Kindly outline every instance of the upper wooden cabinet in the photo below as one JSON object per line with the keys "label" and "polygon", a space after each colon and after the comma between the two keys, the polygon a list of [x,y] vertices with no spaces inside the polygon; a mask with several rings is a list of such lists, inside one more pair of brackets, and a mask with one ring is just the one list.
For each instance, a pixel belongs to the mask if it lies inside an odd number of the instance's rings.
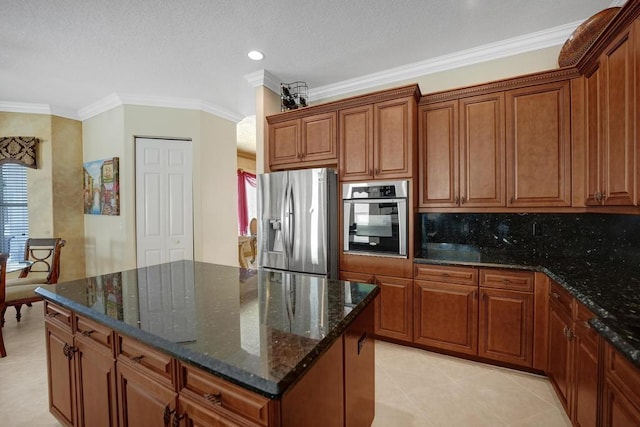
{"label": "upper wooden cabinet", "polygon": [[636,174],[640,174],[636,158],[638,147],[636,124],[640,117],[638,113],[638,82],[640,75],[639,33],[640,21],[636,20],[634,24],[616,37],[607,47],[601,55],[595,69],[586,76],[586,113],[587,117],[586,136],[587,175],[586,184],[587,193],[586,204],[591,205],[621,206],[638,204]]}
{"label": "upper wooden cabinet", "polygon": [[339,176],[342,181],[381,179],[412,178],[416,147],[415,142],[416,111],[417,105],[416,98],[412,96],[399,99],[393,99],[368,105],[364,105],[340,110],[339,115],[340,154],[339,167]]}
{"label": "upper wooden cabinet", "polygon": [[571,186],[570,81],[562,81],[506,91],[506,142],[507,164],[507,202],[509,207],[554,207],[571,206]]}
{"label": "upper wooden cabinet", "polygon": [[421,106],[419,112],[420,203],[420,207],[486,207],[505,206],[504,94],[499,92],[489,94]]}
{"label": "upper wooden cabinet", "polygon": [[325,164],[337,164],[336,117],[336,112],[329,112],[275,123],[269,126],[269,164],[272,169],[286,168],[287,165],[298,167],[302,164],[310,166]]}

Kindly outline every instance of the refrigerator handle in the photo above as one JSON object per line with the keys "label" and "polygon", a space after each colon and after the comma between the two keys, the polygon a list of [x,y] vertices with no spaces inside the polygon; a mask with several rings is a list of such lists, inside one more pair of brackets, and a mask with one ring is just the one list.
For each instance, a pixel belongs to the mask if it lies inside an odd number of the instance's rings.
{"label": "refrigerator handle", "polygon": [[280,234],[282,242],[283,251],[285,254],[285,259],[287,256],[286,252],[287,250],[287,242],[286,238],[287,230],[288,219],[287,204],[287,200],[288,182],[286,187],[285,185],[285,190],[282,195],[281,203],[280,222]]}
{"label": "refrigerator handle", "polygon": [[289,258],[293,256],[293,249],[295,233],[295,203],[293,191],[293,187],[290,183],[289,188],[289,201],[288,199],[289,213],[288,234],[287,238],[288,242]]}

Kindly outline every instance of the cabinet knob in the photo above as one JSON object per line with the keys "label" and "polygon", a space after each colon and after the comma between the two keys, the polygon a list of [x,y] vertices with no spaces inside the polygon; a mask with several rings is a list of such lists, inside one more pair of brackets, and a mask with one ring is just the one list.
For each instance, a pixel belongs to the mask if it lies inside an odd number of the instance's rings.
{"label": "cabinet knob", "polygon": [[86,337],[90,337],[92,333],[96,332],[93,330],[85,330],[87,331],[82,331],[81,334]]}
{"label": "cabinet knob", "polygon": [[130,361],[132,361],[134,363],[140,363],[144,357],[144,355],[137,355],[139,356],[134,356],[130,357]]}
{"label": "cabinet knob", "polygon": [[456,196],[454,201],[456,205],[459,205],[460,203],[460,198],[457,196]]}
{"label": "cabinet knob", "polygon": [[553,291],[552,295],[555,299],[559,299],[560,297],[560,295],[558,293],[554,292]]}
{"label": "cabinet knob", "polygon": [[181,420],[185,417],[185,414],[180,415],[176,413],[174,416],[172,423],[172,427],[179,427],[180,425]]}
{"label": "cabinet knob", "polygon": [[466,197],[462,196],[460,198],[460,203],[461,205],[465,204],[466,199],[464,198]]}
{"label": "cabinet knob", "polygon": [[377,167],[374,172],[376,174],[374,175],[379,175],[380,173],[380,171]]}
{"label": "cabinet knob", "polygon": [[211,404],[217,406],[222,406],[222,396],[220,392],[216,392],[218,393],[206,393],[202,396]]}
{"label": "cabinet knob", "polygon": [[65,342],[63,349],[63,353],[70,361],[73,357],[73,354],[79,350],[77,348],[66,343]]}
{"label": "cabinet knob", "polygon": [[165,426],[169,426],[169,424],[171,420],[171,415],[177,411],[171,409],[168,405],[166,405],[164,411],[163,417],[163,421]]}
{"label": "cabinet knob", "polygon": [[509,200],[509,203],[512,204],[515,202],[515,197],[513,196],[511,196]]}

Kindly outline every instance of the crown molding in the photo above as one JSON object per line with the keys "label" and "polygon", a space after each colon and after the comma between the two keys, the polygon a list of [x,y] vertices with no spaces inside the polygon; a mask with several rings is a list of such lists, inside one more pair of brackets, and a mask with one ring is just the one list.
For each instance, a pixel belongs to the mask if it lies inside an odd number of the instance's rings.
{"label": "crown molding", "polygon": [[221,107],[196,99],[164,97],[136,95],[128,94],[116,94],[114,93],[90,105],[79,110],[78,113],[82,121],[122,105],[132,105],[169,108],[199,110],[237,123],[244,117]]}
{"label": "crown molding", "polygon": [[264,86],[271,90],[275,93],[280,94],[280,86],[281,80],[276,76],[266,70],[263,69],[246,75],[244,77],[254,88],[257,87]]}
{"label": "crown molding", "polygon": [[439,72],[480,63],[563,44],[566,40],[582,21],[578,21],[544,30],[504,40],[414,63],[328,85],[309,90],[309,98],[311,102],[317,102],[323,99],[344,95],[357,91],[366,90],[385,84],[407,80]]}
{"label": "crown molding", "polygon": [[4,102],[0,101],[0,111],[20,113],[35,114],[53,115],[80,121],[78,114],[72,110],[59,107],[52,106],[48,104],[23,103],[11,102]]}

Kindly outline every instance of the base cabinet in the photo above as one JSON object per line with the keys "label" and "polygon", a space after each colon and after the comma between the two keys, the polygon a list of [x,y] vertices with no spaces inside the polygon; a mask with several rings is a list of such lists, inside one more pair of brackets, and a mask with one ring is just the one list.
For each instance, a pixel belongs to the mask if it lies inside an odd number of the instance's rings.
{"label": "base cabinet", "polygon": [[416,343],[472,355],[477,354],[478,286],[415,280],[414,300],[416,305],[414,312],[414,339]]}
{"label": "base cabinet", "polygon": [[410,279],[351,272],[341,270],[340,275],[341,280],[373,284],[379,285],[380,293],[375,301],[375,323],[374,332],[376,336],[391,338],[395,340],[409,342],[413,342],[413,299],[412,280]]}
{"label": "base cabinet", "polygon": [[89,426],[113,426],[118,424],[117,417],[115,363],[112,346],[113,342],[111,331],[78,316],[73,317],[72,312],[48,303],[45,306],[45,325],[49,389],[50,411],[64,425]]}
{"label": "base cabinet", "polygon": [[604,376],[602,396],[602,427],[628,427],[640,425],[640,369],[634,366],[612,347],[607,342],[604,352]]}

